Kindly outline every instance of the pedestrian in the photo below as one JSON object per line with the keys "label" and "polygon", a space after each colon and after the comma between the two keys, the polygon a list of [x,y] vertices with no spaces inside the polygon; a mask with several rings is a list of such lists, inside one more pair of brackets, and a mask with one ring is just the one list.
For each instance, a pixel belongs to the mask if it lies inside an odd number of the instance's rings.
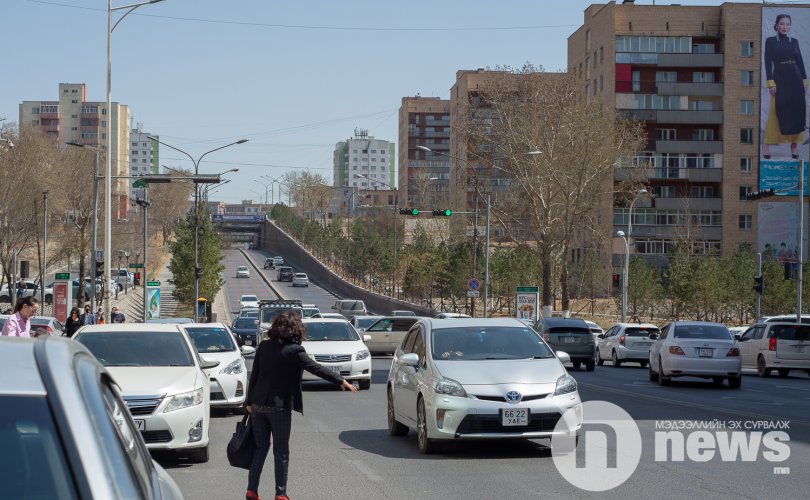
{"label": "pedestrian", "polygon": [[73,307],[70,312],[70,315],[67,319],[65,323],[65,329],[64,336],[72,337],[79,328],[83,325],[78,307]]}
{"label": "pedestrian", "polygon": [[113,306],[111,310],[111,323],[125,323],[126,319],[124,314],[115,306]]}
{"label": "pedestrian", "polygon": [[104,324],[105,322],[102,308],[99,307],[95,316],[95,324]]}
{"label": "pedestrian", "polygon": [[246,399],[246,411],[251,414],[255,446],[249,475],[246,499],[259,499],[258,488],[262,470],[268,453],[272,434],[275,478],[275,500],[289,500],[286,490],[289,464],[289,441],[291,430],[292,410],[303,414],[301,381],[303,370],[340,386],[341,390],[357,391],[356,386],[312,360],[301,345],[306,336],[306,328],[299,316],[292,312],[282,312],[274,320],[268,334],[268,339],[260,344],[255,356]]}
{"label": "pedestrian", "polygon": [[95,324],[95,317],[92,313],[90,305],[84,305],[84,313],[80,315],[80,320],[82,325],[91,325]]}
{"label": "pedestrian", "polygon": [[20,298],[15,304],[12,315],[5,322],[0,336],[7,336],[30,337],[30,329],[31,325],[30,318],[36,315],[38,311],[38,301],[32,296]]}

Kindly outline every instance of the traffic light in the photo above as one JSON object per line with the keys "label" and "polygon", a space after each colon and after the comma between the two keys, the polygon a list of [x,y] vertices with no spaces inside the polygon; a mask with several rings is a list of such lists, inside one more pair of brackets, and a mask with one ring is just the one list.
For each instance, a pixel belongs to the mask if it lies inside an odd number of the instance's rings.
{"label": "traffic light", "polygon": [[414,208],[402,208],[398,211],[400,215],[405,215],[418,216],[420,211],[418,209]]}
{"label": "traffic light", "polygon": [[762,295],[764,290],[764,278],[761,274],[760,276],[754,276],[755,284],[753,288],[753,289],[757,294]]}
{"label": "traffic light", "polygon": [[432,212],[433,216],[437,216],[448,217],[452,215],[452,210],[444,209],[446,210],[433,210]]}
{"label": "traffic light", "polygon": [[135,272],[134,275],[134,285],[140,285],[140,274],[139,272]]}
{"label": "traffic light", "polygon": [[618,274],[614,273],[613,275],[612,284],[614,289],[619,289],[620,285],[620,274]]}

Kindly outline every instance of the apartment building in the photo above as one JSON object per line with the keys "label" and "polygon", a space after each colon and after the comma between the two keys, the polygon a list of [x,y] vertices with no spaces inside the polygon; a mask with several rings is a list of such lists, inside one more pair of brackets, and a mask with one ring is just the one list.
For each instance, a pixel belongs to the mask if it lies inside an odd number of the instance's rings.
{"label": "apartment building", "polygon": [[130,161],[129,166],[130,174],[133,178],[130,181],[130,191],[133,197],[139,196],[143,196],[142,192],[135,192],[137,188],[133,185],[138,181],[137,177],[154,174],[159,174],[160,157],[159,154],[159,143],[154,139],[159,139],[159,136],[143,131],[142,124],[138,124],[138,126],[130,131]]}
{"label": "apartment building", "polygon": [[[112,134],[112,149],[111,154],[113,176],[129,176],[129,133],[130,111],[128,105],[112,102],[109,114],[106,108],[106,102],[88,101],[85,84],[59,83],[59,100],[37,101],[23,101],[19,106],[19,122],[21,134],[29,127],[37,128],[54,141],[60,143],[74,142],[105,149],[108,133]],[[126,219],[129,207],[129,193],[130,185],[126,179],[113,179],[113,193],[116,219]]]}
{"label": "apartment building", "polygon": [[[447,199],[450,180],[450,101],[434,97],[417,97],[403,97],[399,113],[399,151],[398,155],[399,175],[398,185],[401,205],[423,209],[439,208]],[[427,147],[430,151],[424,151],[418,147]]]}
{"label": "apartment building", "polygon": [[[647,145],[637,158],[628,159],[614,171],[615,184],[642,174],[638,194],[630,200],[617,201],[613,208],[613,230],[627,232],[632,213],[632,251],[662,263],[675,242],[688,242],[694,254],[730,256],[742,245],[757,247],[757,203],[745,201],[746,193],[758,189],[761,76],[761,33],[767,32],[761,19],[762,4],[725,3],[715,6],[642,5],[629,0],[592,5],[585,10],[583,25],[568,38],[568,67],[580,80],[584,94],[616,108],[621,116],[643,121],[647,136]],[[615,242],[613,264],[619,267],[624,250],[624,242]],[[653,198],[639,191],[645,188]]]}
{"label": "apartment building", "polygon": [[354,187],[360,189],[394,189],[396,180],[395,173],[395,147],[393,143],[382,139],[377,139],[369,135],[367,130],[355,129],[353,137],[336,144],[333,161],[333,181],[335,187]]}

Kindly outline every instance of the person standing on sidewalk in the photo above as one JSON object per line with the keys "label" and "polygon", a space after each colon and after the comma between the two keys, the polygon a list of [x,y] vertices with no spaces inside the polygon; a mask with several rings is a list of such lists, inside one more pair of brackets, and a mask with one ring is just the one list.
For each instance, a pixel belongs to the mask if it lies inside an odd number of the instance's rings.
{"label": "person standing on sidewalk", "polygon": [[125,316],[117,307],[113,306],[111,310],[111,323],[125,323],[126,319]]}
{"label": "person standing on sidewalk", "polygon": [[104,318],[103,309],[99,307],[95,316],[95,324],[104,324],[105,322]]}
{"label": "person standing on sidewalk", "polygon": [[251,415],[255,446],[249,474],[246,500],[258,500],[258,486],[272,436],[275,478],[275,500],[290,500],[286,492],[289,464],[289,440],[291,432],[292,410],[303,414],[301,382],[304,370],[339,386],[342,390],[357,391],[356,386],[312,360],[301,345],[306,336],[306,328],[298,315],[292,312],[283,312],[276,317],[269,331],[269,338],[260,344],[255,356],[245,404],[247,410]]}
{"label": "person standing on sidewalk", "polygon": [[92,313],[90,305],[84,305],[84,313],[80,317],[80,321],[82,325],[91,325],[95,324],[95,317]]}
{"label": "person standing on sidewalk", "polygon": [[72,337],[75,333],[83,324],[80,315],[78,307],[73,307],[68,318],[65,323],[65,331],[64,335],[67,337]]}
{"label": "person standing on sidewalk", "polygon": [[38,301],[32,296],[28,296],[20,299],[15,304],[12,316],[8,318],[3,326],[2,332],[0,332],[0,336],[7,336],[30,337],[30,329],[31,325],[30,318],[36,315],[38,310]]}

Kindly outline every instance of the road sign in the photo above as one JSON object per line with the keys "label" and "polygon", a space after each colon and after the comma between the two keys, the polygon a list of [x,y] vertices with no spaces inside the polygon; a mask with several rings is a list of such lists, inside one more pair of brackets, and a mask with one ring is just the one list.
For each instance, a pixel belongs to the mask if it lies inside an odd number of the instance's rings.
{"label": "road sign", "polygon": [[477,291],[480,289],[481,285],[480,281],[476,278],[473,277],[468,280],[468,290],[471,291]]}
{"label": "road sign", "polygon": [[517,287],[516,290],[517,293],[539,293],[539,287],[533,286],[529,286],[527,287]]}
{"label": "road sign", "polygon": [[143,268],[143,264],[141,263],[131,263],[130,265],[129,263],[129,268],[132,268],[139,269]]}
{"label": "road sign", "polygon": [[480,297],[479,296],[479,291],[468,291],[467,293],[467,297],[474,298]]}
{"label": "road sign", "polygon": [[141,189],[149,187],[148,186],[147,182],[143,179],[138,179],[140,180],[135,181],[132,186],[133,188],[137,188]]}
{"label": "road sign", "polygon": [[103,261],[103,250],[99,249],[97,249],[96,252],[96,258],[95,260],[99,262]]}
{"label": "road sign", "polygon": [[150,287],[159,287],[161,283],[159,282],[161,281],[147,281],[146,285]]}
{"label": "road sign", "polygon": [[55,280],[71,280],[70,273],[55,273]]}

